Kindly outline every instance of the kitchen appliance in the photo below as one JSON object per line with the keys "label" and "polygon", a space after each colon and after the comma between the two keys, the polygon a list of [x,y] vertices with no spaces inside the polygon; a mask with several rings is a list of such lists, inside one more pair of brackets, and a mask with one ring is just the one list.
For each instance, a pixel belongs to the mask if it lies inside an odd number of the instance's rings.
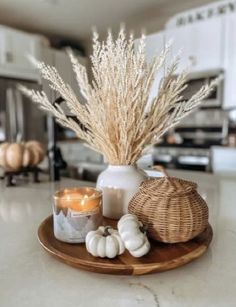
{"label": "kitchen appliance", "polygon": [[190,73],[187,83],[187,87],[181,94],[183,100],[187,100],[203,86],[215,78],[219,78],[219,82],[209,96],[204,99],[200,108],[182,120],[182,122],[172,131],[172,135],[166,135],[163,140],[163,142],[154,149],[154,163],[162,165],[168,168],[186,169],[190,170],[211,171],[211,146],[221,146],[227,144],[229,127],[229,120],[228,111],[224,110],[223,106],[224,88],[224,74],[223,70],[218,69],[214,70],[208,70],[200,72]]}
{"label": "kitchen appliance", "polygon": [[6,141],[10,142],[30,140],[34,139],[45,143],[46,137],[45,125],[46,115],[34,104],[25,96],[18,90],[17,85],[21,84],[29,88],[36,89],[34,90],[40,89],[40,85],[36,82],[28,81],[17,79],[0,78],[0,142]]}
{"label": "kitchen appliance", "polygon": [[183,100],[187,100],[191,98],[193,95],[195,93],[203,86],[210,83],[213,79],[219,78],[219,82],[209,96],[204,99],[201,108],[218,108],[222,107],[223,93],[224,81],[223,76],[224,78],[224,74],[223,70],[208,70],[210,71],[205,71],[196,73],[192,73],[189,75],[186,89],[180,94],[183,96]]}
{"label": "kitchen appliance", "polygon": [[[183,120],[181,124],[176,127],[173,134],[177,134],[181,142],[175,142],[168,135],[164,137],[162,142],[158,146],[154,148],[154,164],[159,164],[168,168],[194,170],[207,171],[212,171],[211,160],[211,146],[219,146],[226,145],[228,141],[229,122],[228,113],[220,108],[203,108],[198,110]],[[172,140],[171,144],[169,140]]]}
{"label": "kitchen appliance", "polygon": [[189,147],[186,145],[174,145],[162,144],[154,149],[154,160],[155,164],[162,165],[166,168],[173,169],[182,169],[191,170],[206,171],[210,171],[210,148],[193,147]]}

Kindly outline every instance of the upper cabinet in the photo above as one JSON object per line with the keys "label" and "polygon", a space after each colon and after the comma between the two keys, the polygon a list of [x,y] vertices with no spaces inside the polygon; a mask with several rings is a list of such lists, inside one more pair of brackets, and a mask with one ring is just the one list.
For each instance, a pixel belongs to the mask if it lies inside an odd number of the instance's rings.
{"label": "upper cabinet", "polygon": [[188,27],[184,27],[180,28],[172,29],[165,31],[165,43],[170,43],[171,41],[171,48],[170,55],[167,59],[167,65],[170,65],[174,58],[178,55],[180,56],[180,61],[178,67],[178,73],[182,71],[188,67],[190,63],[190,59],[193,55],[193,51],[190,40],[192,40],[191,31],[192,30]]}
{"label": "upper cabinet", "polygon": [[40,52],[40,41],[38,37],[22,32],[11,30],[5,30],[3,35],[4,39],[2,43],[2,64],[6,64],[21,68],[32,68],[28,59],[26,56],[31,55],[39,59],[41,55]]}
{"label": "upper cabinet", "polygon": [[224,95],[223,99],[225,108],[229,109],[232,108],[236,108],[236,97],[235,93],[236,83],[236,14],[232,14],[230,15],[225,17],[225,32],[224,41],[223,43],[225,48],[224,59],[225,78],[224,87]]}
{"label": "upper cabinet", "polygon": [[[148,62],[150,63],[154,57],[158,56],[163,50],[164,48],[164,36],[163,32],[158,32],[160,33],[153,34],[146,37],[146,57]],[[157,72],[150,94],[149,99],[152,100],[157,94],[161,79],[163,78],[164,72],[164,66]]]}
{"label": "upper cabinet", "polygon": [[8,27],[0,26],[0,75],[8,77],[20,78],[27,79],[31,79],[35,80],[39,78],[39,74],[29,61],[28,56],[30,55],[38,59],[42,58],[41,54],[42,52],[43,40],[41,36],[29,34],[27,33],[9,28]]}
{"label": "upper cabinet", "polygon": [[[5,77],[30,80],[42,83],[44,88],[51,99],[55,99],[54,94],[49,88],[44,80],[41,80],[40,72],[33,65],[30,61],[29,56],[31,56],[52,66],[55,66],[65,82],[69,84],[81,101],[82,100],[72,68],[69,58],[64,51],[50,48],[47,39],[42,36],[28,33],[3,26],[0,26],[0,76]],[[86,66],[86,60],[82,57],[78,57],[80,62]]]}
{"label": "upper cabinet", "polygon": [[163,32],[160,32],[146,36],[146,56],[149,63],[153,58],[154,57],[158,55],[163,51],[164,47],[164,36]]}
{"label": "upper cabinet", "polygon": [[216,18],[181,27],[173,29],[167,29],[165,32],[165,41],[173,40],[172,55],[174,56],[181,52],[181,57],[180,62],[177,73],[181,72],[183,69],[190,68],[190,72],[194,72],[209,71],[218,69],[222,67],[223,63],[223,26],[224,20],[221,16]]}

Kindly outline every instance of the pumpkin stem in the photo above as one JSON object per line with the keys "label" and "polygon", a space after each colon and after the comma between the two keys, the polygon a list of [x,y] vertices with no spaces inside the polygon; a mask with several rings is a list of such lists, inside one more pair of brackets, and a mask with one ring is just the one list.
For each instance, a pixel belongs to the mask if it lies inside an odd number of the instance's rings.
{"label": "pumpkin stem", "polygon": [[146,234],[148,229],[149,228],[145,225],[143,225],[139,227],[139,229],[142,233]]}
{"label": "pumpkin stem", "polygon": [[109,229],[113,229],[112,228],[111,226],[106,226],[104,230],[103,236],[106,237],[111,235],[111,232],[110,234]]}

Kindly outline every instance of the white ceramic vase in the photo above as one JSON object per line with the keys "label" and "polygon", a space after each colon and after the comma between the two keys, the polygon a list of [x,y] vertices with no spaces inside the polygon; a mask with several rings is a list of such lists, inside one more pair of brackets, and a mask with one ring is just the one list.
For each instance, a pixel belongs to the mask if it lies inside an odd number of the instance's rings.
{"label": "white ceramic vase", "polygon": [[97,187],[103,191],[103,216],[114,219],[118,219],[124,214],[128,213],[128,206],[129,202],[133,196],[137,191],[142,181],[146,178],[146,173],[139,169],[135,165],[131,166],[119,166],[109,165],[107,169],[100,174],[97,181]]}

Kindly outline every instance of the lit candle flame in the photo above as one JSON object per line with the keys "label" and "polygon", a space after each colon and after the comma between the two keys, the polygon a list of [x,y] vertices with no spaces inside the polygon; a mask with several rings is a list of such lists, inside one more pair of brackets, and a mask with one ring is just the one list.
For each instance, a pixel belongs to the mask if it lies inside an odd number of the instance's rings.
{"label": "lit candle flame", "polygon": [[66,200],[68,201],[72,200],[71,199],[70,195],[66,195]]}
{"label": "lit candle flame", "polygon": [[81,205],[84,206],[87,201],[88,197],[88,195],[84,195],[83,199],[81,201]]}

